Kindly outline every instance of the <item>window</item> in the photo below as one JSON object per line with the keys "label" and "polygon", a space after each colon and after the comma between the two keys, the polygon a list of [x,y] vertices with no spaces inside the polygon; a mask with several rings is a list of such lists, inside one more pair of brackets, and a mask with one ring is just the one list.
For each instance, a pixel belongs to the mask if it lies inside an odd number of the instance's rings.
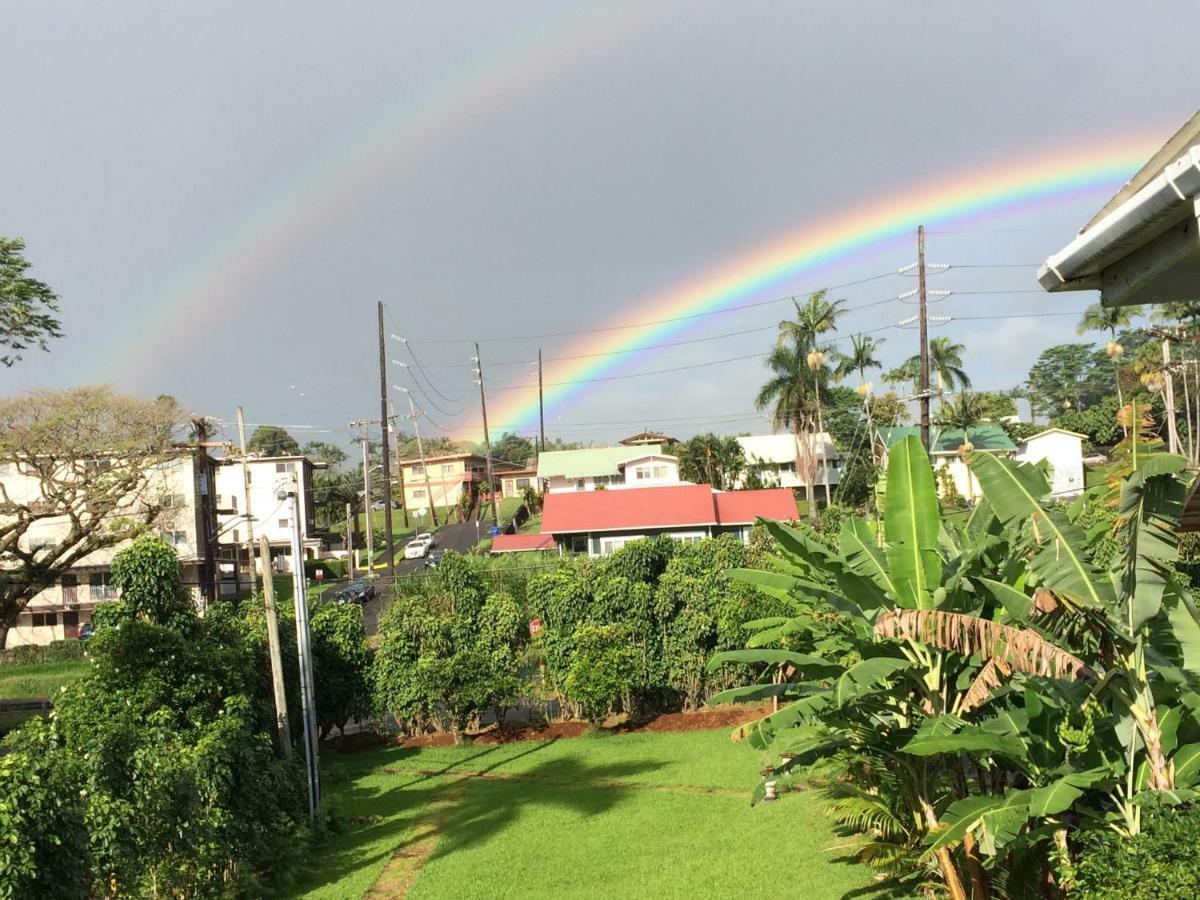
{"label": "window", "polygon": [[456,468],[454,464],[441,464],[441,472],[443,476],[448,475],[454,473]]}
{"label": "window", "polygon": [[704,538],[704,534],[694,533],[687,534],[669,534],[670,538],[682,544],[693,544],[700,543]]}
{"label": "window", "polygon": [[230,508],[236,512],[238,508],[238,502],[237,495],[230,495]]}
{"label": "window", "polygon": [[275,473],[282,473],[291,472],[295,471],[295,462],[277,462],[275,465]]}
{"label": "window", "polygon": [[571,540],[571,551],[574,553],[587,553],[589,549],[589,539],[585,536],[574,536]]}
{"label": "window", "polygon": [[575,486],[576,491],[584,491],[586,488],[586,484],[585,479],[577,479]]}
{"label": "window", "polygon": [[232,529],[232,540],[234,544],[240,543],[239,529]]}
{"label": "window", "polygon": [[515,480],[515,490],[520,491],[530,487],[530,479],[526,478],[519,478]]}
{"label": "window", "polygon": [[33,627],[53,627],[57,625],[57,613],[34,613],[31,615]]}
{"label": "window", "polygon": [[427,489],[421,488],[419,489],[412,489],[412,495],[413,499],[425,499],[427,495]]}
{"label": "window", "polygon": [[117,590],[109,583],[110,573],[106,571],[90,572],[89,579],[89,591],[91,599],[96,600],[108,600],[117,598]]}
{"label": "window", "polygon": [[187,532],[180,530],[169,530],[163,532],[164,539],[173,546],[178,547],[187,545]]}
{"label": "window", "polygon": [[668,467],[664,465],[653,467],[653,478],[659,480],[663,480],[667,478],[668,472]]}
{"label": "window", "polygon": [[286,529],[291,527],[291,518],[279,518],[277,522],[278,527]]}
{"label": "window", "polygon": [[411,474],[415,477],[419,477],[424,476],[425,472],[425,467],[422,465],[411,466]]}
{"label": "window", "polygon": [[165,509],[179,509],[185,507],[185,496],[181,493],[163,494],[160,498],[160,506]]}

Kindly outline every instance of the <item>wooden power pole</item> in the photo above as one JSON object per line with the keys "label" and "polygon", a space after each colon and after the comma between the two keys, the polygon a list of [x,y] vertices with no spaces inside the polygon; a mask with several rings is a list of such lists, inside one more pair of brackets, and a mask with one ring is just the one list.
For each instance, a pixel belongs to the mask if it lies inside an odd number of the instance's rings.
{"label": "wooden power pole", "polygon": [[920,356],[919,387],[920,419],[920,431],[922,444],[928,454],[930,447],[930,401],[927,305],[925,243],[924,225],[919,225],[917,229],[918,259],[918,309]]}
{"label": "wooden power pole", "polygon": [[281,756],[286,759],[291,756],[291,742],[287,703],[282,665],[282,657],[274,595],[272,570],[270,564],[270,547],[266,535],[260,535],[260,544],[264,563],[262,573],[264,604],[276,715],[277,740]]}
{"label": "wooden power pole", "polygon": [[498,502],[494,483],[493,464],[487,418],[484,379],[480,354],[479,345],[475,342],[475,356],[477,383],[480,389],[481,407],[486,453],[486,472],[494,514],[495,524],[499,526]]}
{"label": "wooden power pole", "polygon": [[378,321],[378,338],[380,389],[380,419],[382,444],[381,450],[384,485],[386,541],[389,574],[393,579],[396,575],[395,566],[395,551],[393,529],[392,495],[388,430],[389,426],[388,415],[386,357],[385,349],[384,306],[381,301],[377,303]]}

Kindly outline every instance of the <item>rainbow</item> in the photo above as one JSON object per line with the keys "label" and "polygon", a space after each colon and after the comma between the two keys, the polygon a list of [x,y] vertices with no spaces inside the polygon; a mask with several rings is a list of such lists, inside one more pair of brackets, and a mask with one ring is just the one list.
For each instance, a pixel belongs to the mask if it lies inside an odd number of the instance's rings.
{"label": "rainbow", "polygon": [[[652,351],[635,352],[691,327],[689,320],[664,322],[660,320],[714,311],[744,302],[769,290],[782,291],[800,275],[811,281],[900,239],[911,240],[917,224],[937,226],[1075,199],[1102,189],[1115,189],[1127,179],[1162,140],[1157,132],[1056,148],[981,169],[966,171],[906,190],[830,216],[739,255],[724,264],[677,287],[644,299],[607,326],[632,325],[583,338],[562,355],[591,357],[546,370],[545,404],[548,411],[586,391],[588,381],[605,376]],[[537,386],[509,392],[489,409],[493,434],[504,431],[531,432],[539,419]]]}
{"label": "rainbow", "polygon": [[124,311],[126,340],[112,342],[105,352],[92,355],[86,373],[91,380],[140,380],[169,366],[178,356],[177,348],[194,341],[198,321],[214,322],[238,308],[302,246],[318,241],[332,224],[352,214],[361,198],[385,179],[406,168],[416,172],[419,161],[458,130],[475,126],[541,85],[555,73],[579,65],[661,14],[649,4],[595,0],[549,6],[552,12],[506,44],[452,72],[448,77],[407,93],[407,101],[373,120],[350,139],[291,175],[280,178],[278,184],[215,235],[173,283],[154,290],[161,299],[150,310],[135,306]]}

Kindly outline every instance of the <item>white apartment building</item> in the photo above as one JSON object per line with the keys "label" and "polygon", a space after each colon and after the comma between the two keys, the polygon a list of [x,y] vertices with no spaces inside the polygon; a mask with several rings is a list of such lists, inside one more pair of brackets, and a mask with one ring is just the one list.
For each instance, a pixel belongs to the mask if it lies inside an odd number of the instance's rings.
{"label": "white apartment building", "polygon": [[[747,476],[752,469],[758,472],[765,487],[805,488],[797,472],[798,440],[793,434],[768,434],[737,437],[745,458],[746,468],[739,481],[739,487],[744,486]],[[829,433],[822,432],[815,435],[813,451],[817,463],[814,491],[819,499],[829,500],[830,494],[840,481],[842,461]]]}
{"label": "white apartment building", "polygon": [[537,479],[546,486],[546,493],[559,493],[596,490],[653,487],[683,484],[680,480],[678,458],[664,452],[660,444],[635,446],[624,446],[543,452],[538,455]]}
{"label": "white apartment building", "polygon": [[[265,535],[270,545],[272,570],[278,573],[290,572],[293,517],[291,501],[278,499],[277,492],[296,481],[300,503],[300,529],[305,558],[317,559],[323,548],[322,542],[316,535],[313,478],[315,470],[325,466],[300,455],[247,458],[246,473],[249,478],[249,496],[240,458],[219,459],[216,471],[218,541],[221,552],[221,589],[223,594],[231,594],[250,581],[249,563],[244,550],[245,541],[252,535],[257,547],[260,537]],[[257,565],[255,574],[261,574],[261,565]]]}
{"label": "white apartment building", "polygon": [[[212,594],[213,566],[205,547],[214,532],[210,491],[213,478],[213,459],[188,451],[183,451],[142,473],[139,485],[111,514],[138,520],[154,519],[149,527],[158,530],[176,550],[182,564],[182,579],[198,602]],[[116,599],[117,593],[110,583],[111,559],[128,544],[123,543],[87,554],[55,583],[34,596],[8,634],[8,647],[77,638],[81,627],[91,621],[92,611],[103,601]],[[0,463],[0,483],[13,503],[37,509],[43,495],[40,478],[24,470],[20,463]],[[67,516],[52,516],[33,522],[20,540],[22,550],[33,551],[40,547],[61,543],[71,533]],[[93,465],[98,473],[105,469],[103,459]]]}

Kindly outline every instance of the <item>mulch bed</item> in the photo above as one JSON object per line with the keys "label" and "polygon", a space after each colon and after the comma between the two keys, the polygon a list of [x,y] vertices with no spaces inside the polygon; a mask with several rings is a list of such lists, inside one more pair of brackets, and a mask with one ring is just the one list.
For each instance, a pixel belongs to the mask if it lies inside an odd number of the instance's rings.
{"label": "mulch bed", "polygon": [[[757,706],[729,706],[686,712],[666,713],[643,720],[622,722],[604,730],[620,733],[650,732],[655,733],[700,731],[734,726],[760,718],[770,712],[770,705]],[[477,733],[467,735],[466,740],[474,744],[497,745],[517,742],[573,738],[588,732],[588,725],[582,722],[567,721],[517,725],[501,728],[493,727]],[[337,752],[358,752],[389,745],[397,745],[408,748],[448,747],[455,745],[454,736],[449,733],[430,733],[406,737],[388,737],[369,732],[361,732],[332,739],[326,745]]]}

